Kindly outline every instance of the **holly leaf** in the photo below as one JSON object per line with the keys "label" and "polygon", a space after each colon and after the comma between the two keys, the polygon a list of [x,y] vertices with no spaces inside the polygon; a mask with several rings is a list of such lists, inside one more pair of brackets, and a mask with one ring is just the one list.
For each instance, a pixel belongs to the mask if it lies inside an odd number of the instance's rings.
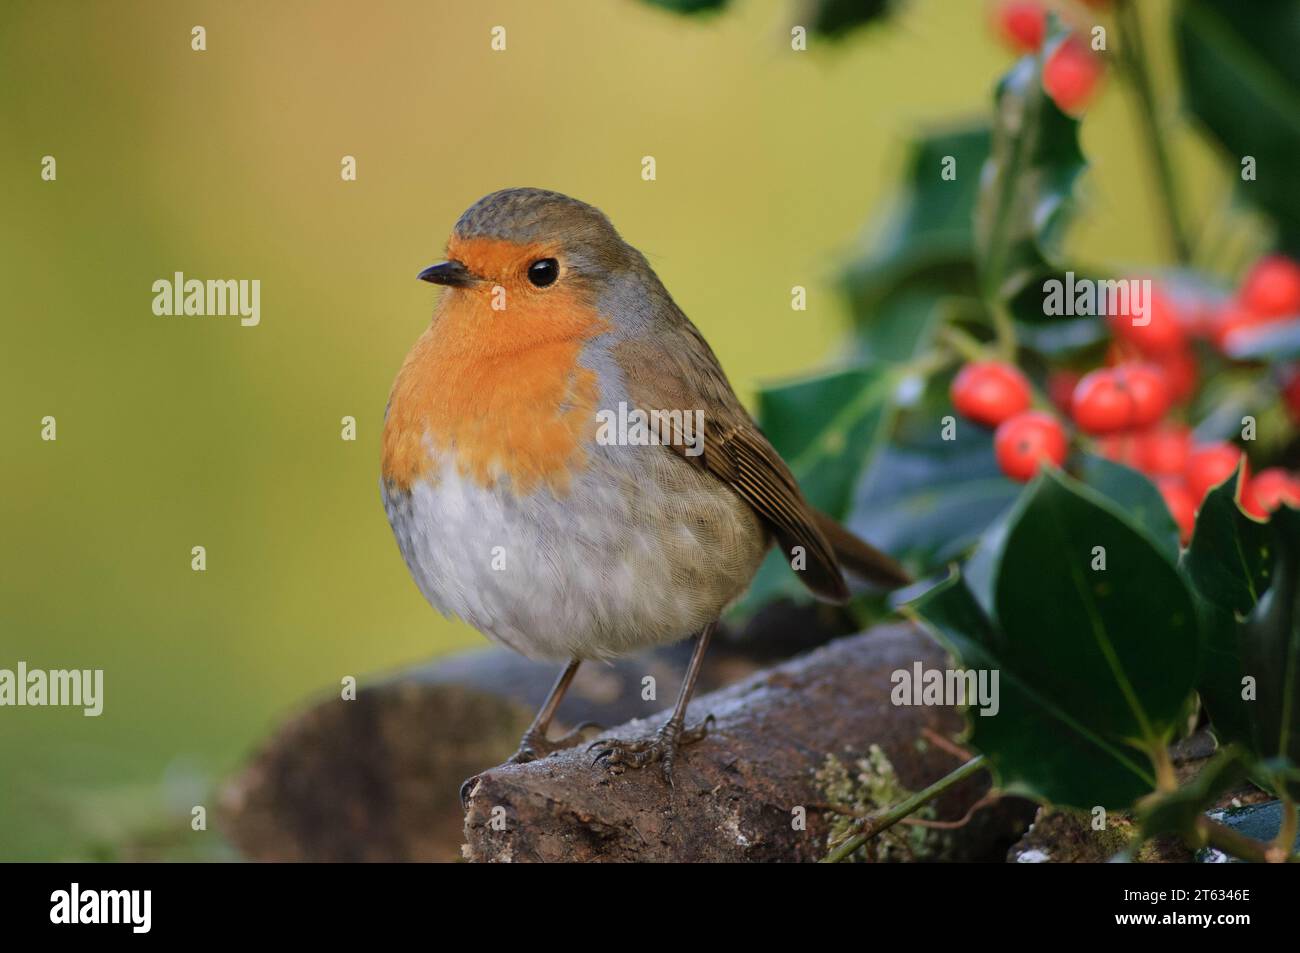
{"label": "holly leaf", "polygon": [[982,532],[1014,502],[1020,488],[1002,474],[995,460],[991,432],[963,423],[957,440],[942,440],[940,421],[936,417],[928,427],[916,427],[916,435],[901,435],[881,450],[859,484],[846,526],[903,562],[920,577],[965,553],[977,542]]}
{"label": "holly leaf", "polygon": [[1272,558],[1272,535],[1266,525],[1247,516],[1237,504],[1237,474],[1211,490],[1199,508],[1191,542],[1181,561],[1181,566],[1198,594],[1207,601],[1230,615],[1243,617],[1252,612],[1270,583]]}
{"label": "holly leaf", "polygon": [[721,11],[727,4],[728,0],[643,0],[650,5],[655,6],[680,14],[692,14]]}
{"label": "holly leaf", "polygon": [[1010,507],[1022,487],[1004,476],[996,462],[991,431],[972,422],[954,419],[950,395],[950,375],[940,374],[930,377],[918,394],[900,386],[900,406],[890,438],[879,450],[857,486],[845,526],[902,561],[917,578],[928,575],[972,549],[985,529]]}
{"label": "holly leaf", "polygon": [[[1293,0],[1186,0],[1175,7],[1174,28],[1185,102],[1224,151],[1238,182],[1238,195],[1267,214],[1278,224],[1282,246],[1293,254],[1300,254],[1300,191],[1294,185],[1295,170],[1300,167],[1300,56],[1300,5]],[[1253,158],[1255,179],[1241,180],[1243,158]]]}
{"label": "holly leaf", "polygon": [[[880,20],[889,15],[898,4],[898,0],[808,0],[801,11],[799,23],[807,24],[812,33],[833,39],[840,39],[858,28]],[[643,0],[648,4],[682,14],[692,14],[716,12],[726,7],[728,0]]]}
{"label": "holly leaf", "polygon": [[1134,469],[1089,453],[1082,458],[1079,475],[1084,482],[1118,504],[1147,534],[1152,543],[1162,550],[1171,561],[1178,560],[1180,533],[1158,489],[1145,475]]}
{"label": "holly leaf", "polygon": [[901,287],[883,300],[872,310],[870,321],[859,321],[856,331],[857,353],[862,359],[903,362],[923,352],[930,347],[949,310],[950,299],[945,297],[940,284],[928,287],[909,285]]}
{"label": "holly leaf", "polygon": [[1224,343],[1224,349],[1228,356],[1240,360],[1261,360],[1275,363],[1292,361],[1300,356],[1300,317],[1275,321],[1253,327],[1239,329],[1229,334]]}
{"label": "holly leaf", "polygon": [[1201,506],[1189,546],[1180,559],[1180,568],[1196,593],[1202,629],[1206,637],[1206,663],[1197,688],[1211,719],[1213,731],[1222,743],[1238,743],[1259,757],[1251,709],[1241,697],[1245,673],[1238,618],[1252,612],[1271,572],[1268,551],[1269,542],[1267,529],[1241,512],[1235,500],[1236,477],[1209,492]]}
{"label": "holly leaf", "polygon": [[974,220],[978,275],[983,297],[991,306],[1008,308],[1015,316],[1025,321],[1045,320],[1043,282],[1050,278],[1063,279],[1064,268],[1059,263],[1060,242],[1072,212],[1075,183],[1087,165],[1078,142],[1078,121],[1061,111],[1043,89],[1042,72],[1045,59],[1066,36],[1056,33],[1037,54],[1021,57],[997,85],[991,153],[983,171]]}
{"label": "holly leaf", "polygon": [[[1238,643],[1243,649],[1243,666],[1247,673],[1256,675],[1258,695],[1253,707],[1256,743],[1261,754],[1288,766],[1300,766],[1300,510],[1284,507],[1274,513],[1268,525],[1273,534],[1275,557],[1270,585],[1245,623]],[[1293,780],[1286,785],[1292,796],[1300,796],[1300,784]],[[1281,772],[1273,770],[1273,778],[1280,778]]]}
{"label": "holly leaf", "polygon": [[758,397],[759,418],[763,431],[793,471],[807,499],[820,510],[841,520],[847,512],[853,489],[861,473],[885,438],[893,418],[890,398],[897,383],[897,374],[882,365],[871,364],[806,378],[761,390]]}
{"label": "holly leaf", "polygon": [[1025,489],[1016,504],[990,531],[963,571],[908,605],[968,668],[997,670],[1000,680],[1000,708],[995,716],[971,715],[971,744],[988,756],[1002,787],[1045,801],[1082,808],[1125,807],[1154,788],[1154,776],[1145,753],[1173,736],[1196,680],[1200,658],[1200,634],[1191,593],[1170,558],[1128,514],[1096,491],[1054,470],[1040,475]]}
{"label": "holly leaf", "polygon": [[811,28],[814,33],[833,38],[840,38],[861,27],[884,18],[897,4],[897,0],[812,0],[807,7],[807,18],[811,18]]}
{"label": "holly leaf", "polygon": [[[1278,765],[1300,765],[1300,511],[1282,506],[1265,524],[1245,514],[1238,506],[1235,476],[1211,491],[1201,506],[1191,542],[1180,563],[1197,596],[1207,643],[1207,664],[1198,687],[1216,735],[1222,740],[1240,744],[1261,762],[1272,760]],[[1278,767],[1264,769],[1265,778],[1281,779],[1285,772]]]}
{"label": "holly leaf", "polygon": [[945,296],[976,296],[972,218],[978,191],[978,172],[989,155],[991,137],[987,124],[934,133],[912,142],[904,184],[871,244],[847,269],[842,280],[857,327],[858,342],[864,355],[896,360],[907,359],[928,342],[937,305]]}

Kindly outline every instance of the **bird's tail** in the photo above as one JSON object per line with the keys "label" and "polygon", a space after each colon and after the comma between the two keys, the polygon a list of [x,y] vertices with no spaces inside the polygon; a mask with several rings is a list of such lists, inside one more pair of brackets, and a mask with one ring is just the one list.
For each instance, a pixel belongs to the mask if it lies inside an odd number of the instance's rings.
{"label": "bird's tail", "polygon": [[894,559],[863,541],[832,518],[819,511],[814,511],[817,526],[831,546],[838,561],[843,568],[864,580],[894,589],[909,585],[913,580],[903,567]]}

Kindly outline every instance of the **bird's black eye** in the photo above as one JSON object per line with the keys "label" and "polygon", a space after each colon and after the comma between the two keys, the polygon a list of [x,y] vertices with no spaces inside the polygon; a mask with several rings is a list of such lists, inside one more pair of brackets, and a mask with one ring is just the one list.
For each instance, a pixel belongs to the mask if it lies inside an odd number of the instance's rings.
{"label": "bird's black eye", "polygon": [[557,258],[544,258],[533,262],[528,269],[528,279],[535,287],[546,287],[554,283],[558,276],[559,269]]}

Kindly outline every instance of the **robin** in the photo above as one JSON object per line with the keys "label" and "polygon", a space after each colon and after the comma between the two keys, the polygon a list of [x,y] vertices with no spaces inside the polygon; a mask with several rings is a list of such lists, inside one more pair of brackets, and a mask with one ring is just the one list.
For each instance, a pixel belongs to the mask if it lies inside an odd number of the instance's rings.
{"label": "robin", "polygon": [[482,197],[459,218],[447,246],[447,260],[420,271],[418,278],[445,287],[432,321],[399,370],[389,399],[382,442],[382,498],[399,547],[419,589],[434,607],[528,657],[568,661],[512,760],[527,762],[573,744],[585,726],[559,740],[547,740],[548,727],[580,664],[699,635],[671,716],[654,736],[634,741],[603,739],[592,746],[613,773],[657,763],[669,783],[679,748],[705,737],[710,721],[687,727],[686,710],[709,642],[723,611],[745,591],[773,542],[787,554],[803,583],[821,599],[843,603],[850,595],[841,568],[891,588],[910,581],[899,565],[808,504],[791,472],[739,401],[707,342],[675,303],[642,254],[622,239],[602,211],[560,193],[514,187]]}

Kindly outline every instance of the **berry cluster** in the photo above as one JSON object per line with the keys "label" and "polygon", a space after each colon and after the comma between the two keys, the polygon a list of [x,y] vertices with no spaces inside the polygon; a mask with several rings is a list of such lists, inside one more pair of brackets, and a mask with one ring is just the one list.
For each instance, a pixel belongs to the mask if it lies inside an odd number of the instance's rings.
{"label": "berry cluster", "polygon": [[995,427],[995,453],[1002,471],[1014,479],[1026,481],[1032,477],[1044,459],[1059,467],[1065,460],[1068,444],[1064,428],[1053,415],[1031,410],[1032,392],[1029,382],[1022,372],[1011,364],[994,360],[970,362],[964,366],[953,380],[950,393],[955,409],[963,416],[984,426]]}
{"label": "berry cluster", "polygon": [[[1102,456],[1141,471],[1157,485],[1185,540],[1190,537],[1198,508],[1208,491],[1243,467],[1241,507],[1261,519],[1284,503],[1300,507],[1300,477],[1276,466],[1252,475],[1242,448],[1227,442],[1198,443],[1184,419],[1200,377],[1196,341],[1231,358],[1234,338],[1300,315],[1300,264],[1280,256],[1267,256],[1256,263],[1235,295],[1217,304],[1180,300],[1155,286],[1144,308],[1120,309],[1106,317],[1111,337],[1105,365],[1083,373],[1058,368],[1047,375],[1045,391],[1056,412],[1032,409],[1035,391],[1026,375],[1011,362],[977,359],[964,365],[951,384],[950,394],[954,409],[966,419],[996,429],[994,445],[999,466],[1008,477],[1022,482],[1031,478],[1045,460],[1059,467],[1067,457],[1069,441],[1062,417],[1069,418],[1082,441],[1091,438],[1091,448]],[[1281,393],[1292,420],[1300,426],[1300,367],[1287,370]]]}
{"label": "berry cluster", "polygon": [[[1104,72],[1104,62],[1078,33],[1069,36],[1049,53],[1043,68],[1043,88],[1062,111],[1071,114],[1079,114],[1092,99]],[[994,7],[994,27],[1008,46],[1018,53],[1034,53],[1042,47],[1047,34],[1047,8],[1038,0],[1004,0]],[[1099,7],[1104,3],[1094,2],[1090,6]]]}

